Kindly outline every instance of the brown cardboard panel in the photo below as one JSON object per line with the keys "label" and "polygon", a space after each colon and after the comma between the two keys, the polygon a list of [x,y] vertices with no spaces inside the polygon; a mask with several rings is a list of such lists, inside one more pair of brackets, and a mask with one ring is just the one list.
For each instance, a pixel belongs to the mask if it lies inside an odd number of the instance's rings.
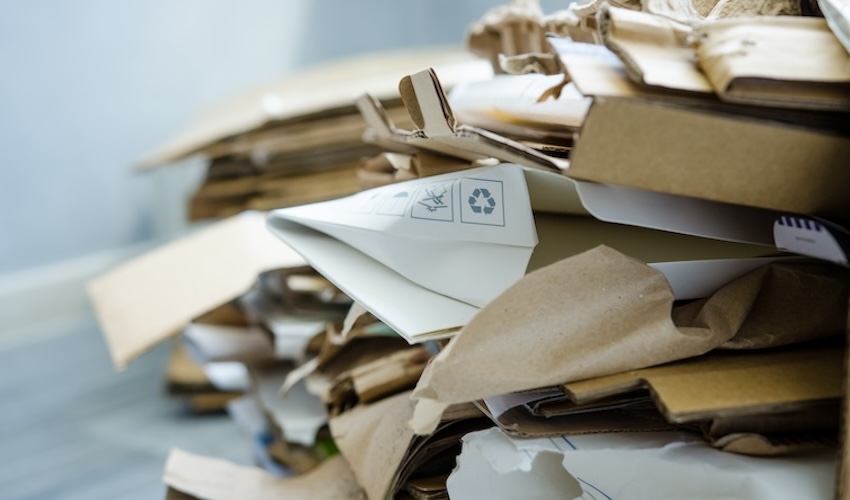
{"label": "brown cardboard panel", "polygon": [[180,332],[191,320],[238,297],[251,287],[260,273],[274,269],[304,266],[302,258],[268,231],[265,226],[265,213],[246,212],[234,217],[218,222],[184,238],[165,245],[121,265],[89,282],[88,291],[115,365],[119,370],[157,343]]}
{"label": "brown cardboard panel", "polygon": [[707,355],[678,362],[565,384],[565,392],[576,402],[584,402],[643,387],[648,388],[667,419],[676,423],[686,423],[726,416],[740,416],[794,410],[809,404],[842,398],[843,346],[796,346],[796,347],[769,351],[735,352],[716,351]]}
{"label": "brown cardboard panel", "polygon": [[850,185],[850,139],[822,131],[768,121],[663,105],[639,99],[596,98],[588,114],[573,153],[568,175],[577,179],[622,185],[649,190],[756,207],[849,220],[850,216],[850,197],[846,197],[846,186]]}

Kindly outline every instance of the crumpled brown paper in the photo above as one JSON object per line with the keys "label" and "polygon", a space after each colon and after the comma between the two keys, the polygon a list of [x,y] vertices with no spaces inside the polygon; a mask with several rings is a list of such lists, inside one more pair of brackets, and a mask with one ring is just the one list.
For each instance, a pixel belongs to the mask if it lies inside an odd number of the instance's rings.
{"label": "crumpled brown paper", "polygon": [[493,425],[473,404],[454,405],[439,417],[434,433],[423,437],[415,435],[407,424],[413,412],[414,403],[411,399],[411,391],[406,391],[369,404],[362,404],[330,419],[330,430],[341,453],[351,464],[355,476],[366,492],[370,500],[383,500],[392,496],[409,484],[411,477],[423,478],[434,477],[436,483],[432,487],[438,486],[441,477],[444,484],[445,477],[454,465],[460,446],[462,436],[469,432]]}
{"label": "crumpled brown paper", "polygon": [[696,356],[727,343],[731,347],[778,345],[845,331],[849,283],[846,270],[834,266],[775,264],[725,286],[711,298],[684,306],[673,314],[674,297],[663,274],[604,245],[530,273],[482,309],[426,368],[413,396],[420,400],[410,426],[418,433],[430,433],[445,405],[616,373]]}

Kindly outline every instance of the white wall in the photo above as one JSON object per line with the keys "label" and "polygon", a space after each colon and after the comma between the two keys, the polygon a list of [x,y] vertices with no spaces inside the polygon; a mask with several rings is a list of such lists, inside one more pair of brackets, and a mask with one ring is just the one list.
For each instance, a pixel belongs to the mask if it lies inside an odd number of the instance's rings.
{"label": "white wall", "polygon": [[198,173],[198,165],[145,174],[132,173],[133,162],[187,125],[200,108],[248,87],[273,81],[306,64],[356,52],[428,44],[462,44],[467,26],[500,0],[453,1],[445,0],[355,0],[348,2],[325,0],[0,0],[0,261],[0,331],[11,326],[10,313],[24,321],[23,310],[56,310],[49,302],[23,308],[14,302],[19,285],[25,284],[32,298],[45,295],[31,283],[45,283],[42,289],[51,289],[50,276],[74,282],[74,291],[91,273],[149,245],[175,236],[184,228],[182,205]]}

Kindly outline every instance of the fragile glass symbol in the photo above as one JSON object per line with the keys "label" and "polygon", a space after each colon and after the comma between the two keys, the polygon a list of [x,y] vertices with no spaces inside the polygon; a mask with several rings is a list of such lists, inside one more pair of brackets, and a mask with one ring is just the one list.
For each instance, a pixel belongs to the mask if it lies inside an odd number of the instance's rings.
{"label": "fragile glass symbol", "polygon": [[496,203],[488,189],[484,188],[476,188],[468,198],[468,202],[472,211],[476,213],[482,213],[486,215],[493,213]]}
{"label": "fragile glass symbol", "polygon": [[430,212],[436,212],[437,209],[442,208],[447,208],[447,206],[443,199],[447,192],[446,188],[441,186],[437,189],[426,189],[425,192],[428,195],[418,202],[418,203],[422,205]]}

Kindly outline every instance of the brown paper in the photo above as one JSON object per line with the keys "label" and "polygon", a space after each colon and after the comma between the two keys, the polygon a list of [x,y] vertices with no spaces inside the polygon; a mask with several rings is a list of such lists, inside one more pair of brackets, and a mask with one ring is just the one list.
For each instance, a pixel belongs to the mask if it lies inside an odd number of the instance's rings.
{"label": "brown paper", "polygon": [[709,330],[729,339],[719,347],[734,349],[753,349],[790,344],[844,333],[847,323],[846,315],[850,293],[850,270],[826,263],[800,263],[788,264],[776,263],[758,269],[720,289],[710,297],[676,308],[673,313],[673,320],[683,333],[690,334],[691,329]]}
{"label": "brown paper", "polygon": [[476,400],[495,395],[547,386],[624,370],[629,367],[648,366],[703,353],[716,346],[718,341],[709,337],[681,335],[669,317],[674,297],[663,274],[608,247],[601,246],[528,274],[482,309],[432,362],[426,369],[415,393],[415,397],[437,399],[450,403]]}
{"label": "brown paper", "polygon": [[304,499],[350,500],[365,499],[365,495],[358,485],[348,464],[343,457],[338,455],[326,461],[308,473],[290,478],[282,478],[274,476],[258,468],[241,466],[216,458],[199,456],[174,448],[167,459],[163,479],[167,486],[183,493],[208,500],[270,499],[281,498]]}
{"label": "brown paper", "polygon": [[414,437],[414,433],[408,428],[407,423],[413,411],[413,402],[408,391],[377,402],[371,405],[357,407],[330,420],[330,428],[334,439],[343,456],[351,463],[354,474],[370,500],[383,500],[391,495],[398,471]]}
{"label": "brown paper", "polygon": [[[731,317],[738,317],[738,326],[712,309],[714,327],[677,328],[671,318],[673,296],[663,275],[642,263],[607,247],[602,246],[530,273],[480,311],[427,367],[414,393],[421,400],[454,403],[618,373],[700,355],[732,339],[746,322],[762,318],[761,305],[755,307],[752,317],[742,310],[732,311]],[[789,296],[771,289],[772,280],[765,280],[760,291],[766,298],[765,307],[794,307],[787,301],[800,294],[816,294],[822,301],[834,292],[831,287],[798,289]],[[776,326],[777,338],[798,339],[797,332],[817,330],[816,325],[833,327],[833,319],[809,318],[805,310],[796,309],[798,315],[811,321]],[[748,325],[743,332],[745,339],[764,341],[762,329]],[[416,432],[428,432],[434,425],[432,414],[430,425],[417,419]],[[843,311],[830,310],[846,320],[846,298]],[[789,334],[777,328],[788,326]]]}
{"label": "brown paper", "polygon": [[410,477],[441,477],[447,474],[455,464],[455,457],[460,451],[460,439],[466,433],[492,426],[491,422],[487,419],[471,404],[457,405],[449,408],[433,434],[425,437],[416,437],[407,424],[413,413],[413,403],[410,390],[370,404],[361,405],[330,420],[331,433],[341,452],[351,464],[355,475],[371,500],[383,500],[391,497],[405,486]]}

